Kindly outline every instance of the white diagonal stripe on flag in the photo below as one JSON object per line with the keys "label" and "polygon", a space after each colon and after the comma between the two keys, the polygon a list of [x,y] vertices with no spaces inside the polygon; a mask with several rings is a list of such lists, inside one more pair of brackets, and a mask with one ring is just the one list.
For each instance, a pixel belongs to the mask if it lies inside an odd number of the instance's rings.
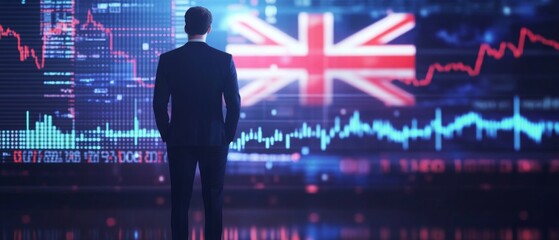
{"label": "white diagonal stripe on flag", "polygon": [[337,44],[333,43],[334,29],[334,17],[332,13],[316,14],[299,13],[298,39],[293,38],[275,27],[254,16],[239,17],[232,25],[242,25],[240,33],[254,44],[228,44],[226,50],[233,54],[235,63],[238,68],[238,76],[241,81],[248,81],[240,88],[243,106],[249,106],[266,99],[295,81],[299,82],[299,96],[301,104],[310,105],[320,104],[325,105],[332,103],[334,78],[344,82],[391,106],[400,106],[413,105],[415,100],[413,96],[390,82],[394,79],[415,77],[415,45],[389,45],[388,42],[412,29],[414,25],[413,14],[391,14],[348,37]]}

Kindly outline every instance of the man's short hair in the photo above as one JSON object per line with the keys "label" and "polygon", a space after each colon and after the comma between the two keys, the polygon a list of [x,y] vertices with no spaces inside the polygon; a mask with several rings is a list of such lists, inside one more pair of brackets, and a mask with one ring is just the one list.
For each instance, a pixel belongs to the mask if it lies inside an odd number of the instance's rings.
{"label": "man's short hair", "polygon": [[212,15],[210,11],[206,8],[199,6],[195,6],[197,7],[192,7],[187,10],[184,17],[185,19],[185,30],[188,35],[202,35],[207,33],[209,29],[212,22]]}

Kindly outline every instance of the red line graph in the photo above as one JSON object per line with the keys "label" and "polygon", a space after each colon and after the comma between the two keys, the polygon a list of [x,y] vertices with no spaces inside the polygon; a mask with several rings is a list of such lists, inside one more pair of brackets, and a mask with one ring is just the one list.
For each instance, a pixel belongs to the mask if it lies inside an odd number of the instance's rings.
{"label": "red line graph", "polygon": [[[500,43],[499,48],[493,48],[488,44],[481,44],[478,53],[475,64],[472,66],[462,62],[453,62],[444,64],[436,62],[430,65],[425,77],[422,79],[413,78],[400,80],[406,84],[416,86],[426,86],[430,84],[436,74],[450,72],[465,72],[470,76],[474,77],[480,74],[486,56],[491,57],[497,60],[502,59],[507,51],[510,50],[515,58],[519,58],[523,56],[526,42],[528,40],[533,43],[539,43],[543,45],[552,47],[559,52],[559,42],[545,37],[535,33],[527,28],[521,28],[518,43],[516,44],[504,41]],[[82,30],[91,25],[98,30],[103,31],[109,38],[109,49],[111,54],[122,57],[132,64],[133,70],[133,79],[139,83],[142,87],[152,88],[154,84],[145,83],[141,78],[137,77],[137,60],[123,51],[113,49],[113,34],[110,28],[105,27],[94,19],[89,9],[86,22],[80,26]],[[35,50],[26,45],[22,45],[20,35],[15,31],[8,28],[4,28],[0,23],[0,38],[10,36],[16,38],[18,43],[17,48],[20,54],[20,61],[25,61],[29,58],[33,59],[38,70],[44,68],[44,54],[40,57],[38,57]],[[51,35],[62,33],[67,27],[73,27],[80,22],[76,20],[71,24],[59,24],[54,28],[45,34],[42,46],[42,52],[44,52],[46,39]]]}
{"label": "red line graph", "polygon": [[[25,61],[29,58],[33,58],[36,66],[39,70],[40,69],[44,67],[44,54],[40,61],[37,56],[35,50],[26,45],[22,45],[21,42],[21,36],[17,32],[10,29],[11,28],[7,28],[5,29],[0,23],[0,39],[5,37],[9,37],[10,36],[16,38],[17,42],[17,48],[19,52],[20,56],[20,61]],[[45,45],[43,42],[42,51],[44,51],[45,47]]]}
{"label": "red line graph", "polygon": [[118,50],[114,50],[113,39],[113,34],[111,28],[106,28],[100,23],[94,20],[91,10],[88,11],[87,19],[85,23],[81,25],[81,30],[85,29],[88,25],[92,25],[95,28],[106,33],[109,38],[109,47],[110,53],[116,56],[121,56],[125,58],[129,62],[132,64],[133,71],[133,79],[139,83],[141,87],[153,88],[155,84],[150,84],[146,83],[137,76],[137,63],[136,59],[130,56],[126,53]]}
{"label": "red line graph", "polygon": [[[34,49],[22,44],[20,34],[9,28],[5,28],[0,23],[0,39],[4,37],[14,37],[17,41],[17,46],[20,56],[20,61],[25,61],[30,58],[32,58],[37,69],[43,69],[45,64],[44,54],[45,50],[46,42],[49,36],[63,33],[67,29],[73,29],[79,22],[79,20],[75,19],[71,24],[63,23],[58,23],[55,27],[44,34],[42,46],[42,55],[39,57]],[[142,79],[137,76],[137,60],[123,51],[114,50],[113,39],[113,34],[110,28],[106,28],[100,23],[94,20],[93,15],[89,9],[86,22],[80,26],[81,30],[85,29],[90,25],[106,34],[109,39],[109,50],[112,55],[124,57],[126,61],[132,64],[133,72],[132,70],[133,79],[139,83],[141,87],[153,88],[154,84],[145,83]]]}
{"label": "red line graph", "polygon": [[502,59],[509,48],[515,58],[519,58],[523,56],[526,42],[528,40],[533,43],[539,43],[543,45],[552,47],[559,52],[559,42],[551,39],[548,39],[540,35],[536,34],[529,29],[523,27],[520,31],[519,39],[517,45],[511,42],[501,42],[498,49],[494,49],[488,44],[481,44],[478,53],[475,63],[473,67],[462,62],[455,62],[444,64],[438,63],[434,63],[429,66],[426,76],[422,79],[413,78],[411,79],[403,79],[402,81],[408,85],[421,86],[428,86],[432,81],[435,73],[456,72],[466,72],[471,77],[479,75],[486,56],[490,56],[497,60]]}
{"label": "red line graph", "polygon": [[[4,28],[0,23],[0,39],[4,37],[12,37],[16,38],[17,42],[17,48],[19,52],[20,56],[20,61],[25,61],[30,58],[32,58],[37,68],[40,69],[44,68],[44,54],[40,57],[37,56],[35,49],[31,48],[26,45],[22,45],[21,38],[20,34],[13,30],[9,28]],[[42,48],[42,52],[45,52],[46,38],[51,35],[61,34],[63,31],[69,27],[73,27],[73,24],[62,23],[58,23],[55,28],[52,29],[45,33],[45,40],[43,40]],[[77,22],[73,23],[77,25]]]}

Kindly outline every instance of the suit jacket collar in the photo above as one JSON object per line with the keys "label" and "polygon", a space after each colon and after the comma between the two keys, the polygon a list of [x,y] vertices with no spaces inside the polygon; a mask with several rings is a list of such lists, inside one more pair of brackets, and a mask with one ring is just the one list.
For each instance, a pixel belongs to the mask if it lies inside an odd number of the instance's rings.
{"label": "suit jacket collar", "polygon": [[190,41],[185,44],[186,45],[207,45],[207,44],[206,42],[198,41]]}

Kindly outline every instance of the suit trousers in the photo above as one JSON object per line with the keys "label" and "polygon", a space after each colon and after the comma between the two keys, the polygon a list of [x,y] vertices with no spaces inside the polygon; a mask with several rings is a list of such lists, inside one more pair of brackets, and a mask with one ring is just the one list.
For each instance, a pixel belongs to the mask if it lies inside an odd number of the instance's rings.
{"label": "suit trousers", "polygon": [[184,240],[188,239],[189,233],[188,214],[197,164],[199,165],[203,199],[205,214],[204,239],[213,240],[221,239],[222,229],[223,190],[225,170],[227,159],[228,149],[228,145],[224,146],[167,146],[170,173],[171,189],[171,227],[173,240]]}

